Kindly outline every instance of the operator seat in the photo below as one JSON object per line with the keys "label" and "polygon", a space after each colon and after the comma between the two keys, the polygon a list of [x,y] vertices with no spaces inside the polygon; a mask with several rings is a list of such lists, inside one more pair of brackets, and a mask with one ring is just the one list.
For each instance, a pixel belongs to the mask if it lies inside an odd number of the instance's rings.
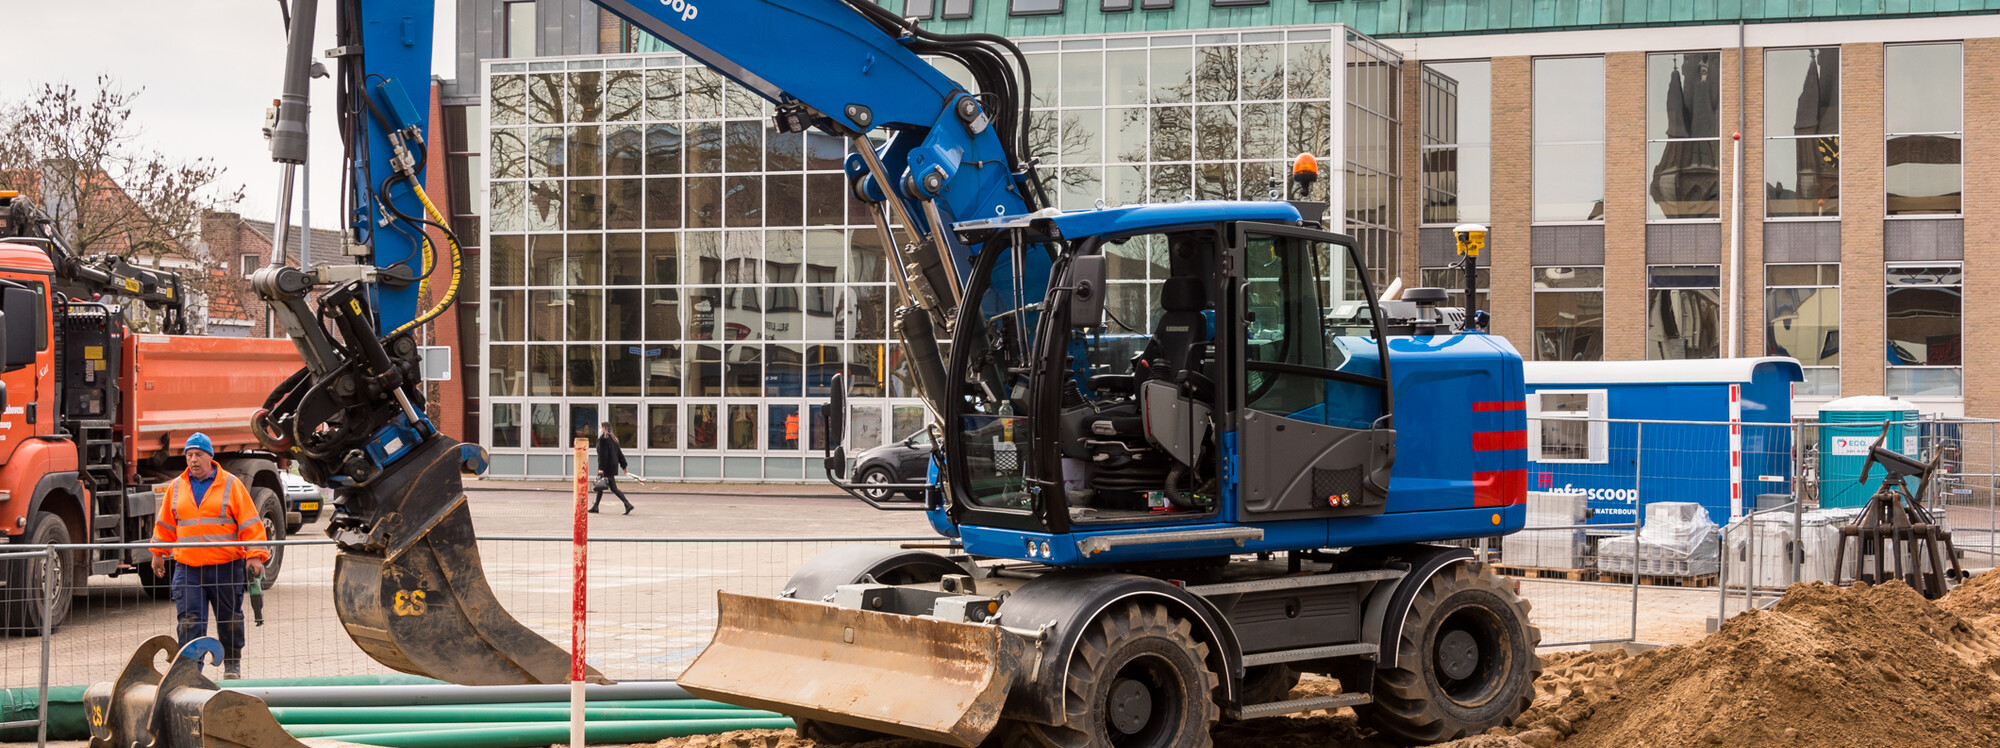
{"label": "operator seat", "polygon": [[1202,311],[1208,306],[1202,280],[1194,277],[1172,277],[1164,280],[1159,301],[1163,312],[1156,324],[1153,337],[1141,357],[1157,369],[1164,361],[1166,377],[1171,378],[1183,371],[1199,371],[1199,366],[1213,337],[1210,317]]}

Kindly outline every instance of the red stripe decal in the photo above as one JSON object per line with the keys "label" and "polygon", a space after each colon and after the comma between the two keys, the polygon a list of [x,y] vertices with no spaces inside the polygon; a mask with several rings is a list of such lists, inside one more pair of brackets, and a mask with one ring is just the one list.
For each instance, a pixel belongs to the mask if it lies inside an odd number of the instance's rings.
{"label": "red stripe decal", "polygon": [[1501,507],[1524,504],[1527,490],[1527,471],[1523,469],[1513,470],[1478,472],[1473,474],[1474,508]]}
{"label": "red stripe decal", "polygon": [[1478,451],[1492,451],[1526,449],[1527,445],[1526,432],[1521,430],[1511,431],[1479,432],[1473,433],[1473,450]]}
{"label": "red stripe decal", "polygon": [[1472,408],[1474,412],[1515,411],[1525,409],[1525,401],[1493,401],[1491,402],[1474,402]]}

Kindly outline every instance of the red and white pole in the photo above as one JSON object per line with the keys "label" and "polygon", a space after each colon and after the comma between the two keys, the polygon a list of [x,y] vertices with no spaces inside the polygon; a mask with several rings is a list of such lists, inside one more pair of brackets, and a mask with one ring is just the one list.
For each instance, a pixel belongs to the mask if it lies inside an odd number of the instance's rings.
{"label": "red and white pole", "polygon": [[585,726],[585,663],[587,588],[587,520],[586,499],[590,481],[588,469],[588,440],[579,438],[574,441],[574,477],[573,533],[572,648],[570,679],[570,747],[579,748],[586,745]]}
{"label": "red and white pole", "polygon": [[1743,494],[1742,460],[1743,442],[1742,433],[1741,384],[1730,384],[1729,389],[1728,418],[1730,423],[1729,444],[1730,468],[1729,472],[1730,490],[1730,513],[1731,519],[1743,516],[1745,512],[1745,502]]}

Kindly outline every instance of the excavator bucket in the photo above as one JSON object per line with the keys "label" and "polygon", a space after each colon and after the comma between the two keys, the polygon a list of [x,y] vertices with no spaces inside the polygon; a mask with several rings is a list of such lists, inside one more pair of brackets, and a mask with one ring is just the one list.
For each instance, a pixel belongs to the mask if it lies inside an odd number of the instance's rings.
{"label": "excavator bucket", "polygon": [[[84,702],[92,735],[90,748],[326,748],[353,744],[316,740],[306,744],[292,737],[277,722],[262,699],[235,691],[224,691],[202,674],[202,655],[209,655],[212,662],[222,657],[218,642],[204,638],[179,649],[173,636],[157,636],[141,644],[115,682],[95,684],[85,691]],[[171,664],[164,675],[156,668],[156,661],[162,653],[171,656]]]}
{"label": "excavator bucket", "polygon": [[[457,442],[436,436],[368,487],[367,522],[331,527],[329,531],[344,547],[335,562],[334,585],[336,612],[355,644],[377,661],[399,671],[465,685],[511,685],[567,682],[571,655],[518,622],[499,604],[485,579],[459,470],[464,455]],[[592,682],[608,682],[593,668],[585,676]]]}
{"label": "excavator bucket", "polygon": [[1010,685],[1021,668],[1026,640],[999,627],[837,607],[831,604],[721,593],[717,629],[710,644],[677,680],[683,688],[700,697],[812,719],[968,748],[977,745],[998,724]]}

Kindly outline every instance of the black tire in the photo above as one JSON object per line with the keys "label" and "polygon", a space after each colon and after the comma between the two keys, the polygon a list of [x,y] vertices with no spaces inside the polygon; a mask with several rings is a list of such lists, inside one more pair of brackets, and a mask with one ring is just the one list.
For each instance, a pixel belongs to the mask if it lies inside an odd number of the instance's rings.
{"label": "black tire", "polygon": [[166,601],[172,599],[171,581],[176,562],[171,559],[166,560],[166,575],[155,578],[150,556],[136,566],[141,588],[148,598],[155,601]]}
{"label": "black tire", "polygon": [[[77,592],[77,571],[87,573],[80,551],[65,551],[57,554],[57,588],[50,599],[44,600],[46,558],[32,559],[13,559],[3,562],[7,580],[7,587],[0,591],[0,633],[35,636],[40,633],[45,615],[49,617],[49,627],[52,632],[63,624],[71,611],[73,594]],[[23,541],[5,550],[33,551],[49,544],[64,544],[73,542],[66,524],[59,516],[48,512],[36,512]]]}
{"label": "black tire", "polygon": [[[897,482],[895,476],[885,467],[879,465],[864,469],[857,477],[856,482],[863,485],[893,483]],[[855,490],[871,500],[878,502],[888,501],[895,491],[891,489],[882,488],[872,489],[863,487]]]}
{"label": "black tire", "polygon": [[1247,705],[1284,701],[1293,688],[1300,682],[1301,674],[1287,665],[1278,664],[1247,668],[1240,690],[1240,703]]}
{"label": "black tire", "polygon": [[[253,504],[262,520],[267,538],[271,540],[284,540],[287,534],[285,519],[285,505],[281,496],[269,487],[250,488]],[[269,548],[271,555],[264,568],[262,582],[267,588],[278,580],[286,549],[283,545]]]}
{"label": "black tire", "polygon": [[1065,726],[1055,727],[1022,722],[1007,724],[1006,745],[1048,748],[1206,748],[1211,745],[1210,726],[1220,717],[1215,695],[1220,680],[1208,662],[1210,646],[1194,638],[1192,624],[1158,602],[1134,602],[1112,608],[1085,631],[1070,662],[1065,683]]}
{"label": "black tire", "polygon": [[1484,565],[1455,562],[1434,575],[1414,597],[1397,644],[1397,668],[1377,670],[1373,704],[1359,709],[1363,721],[1394,741],[1412,745],[1447,742],[1510,723],[1534,702],[1533,684],[1542,669],[1535,651],[1541,635],[1528,621],[1529,605]]}

